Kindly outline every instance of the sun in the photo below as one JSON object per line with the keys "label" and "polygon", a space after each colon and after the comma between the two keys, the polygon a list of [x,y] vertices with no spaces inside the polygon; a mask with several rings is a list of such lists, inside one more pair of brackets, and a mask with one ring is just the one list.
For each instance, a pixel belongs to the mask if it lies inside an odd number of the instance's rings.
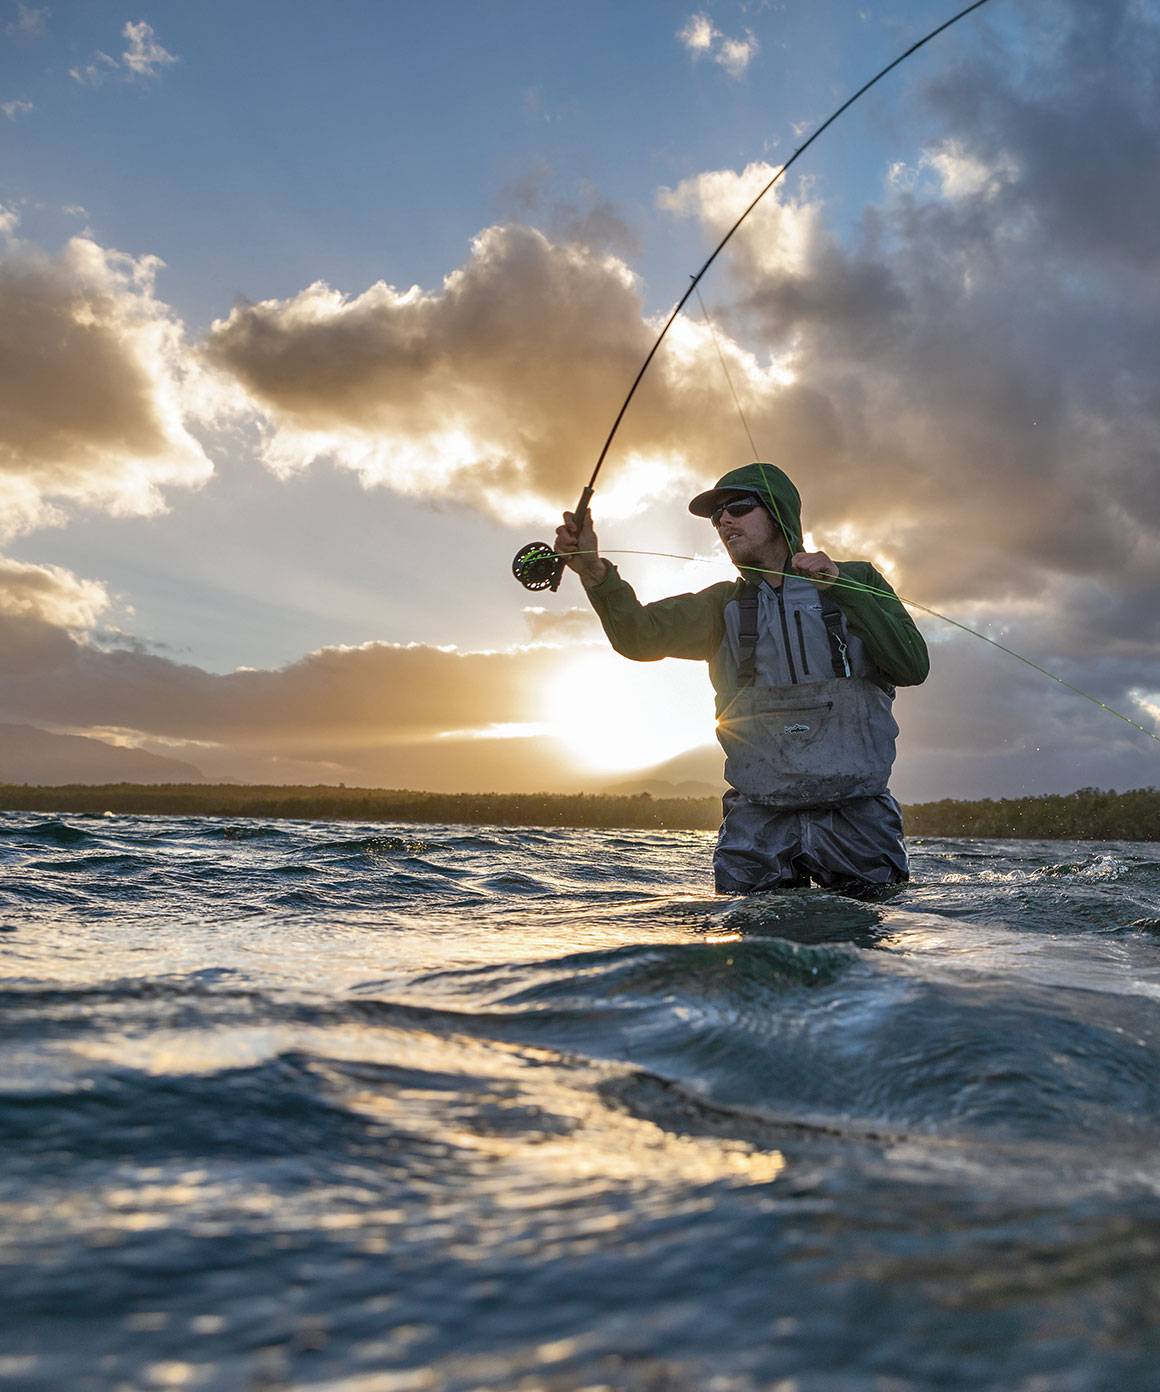
{"label": "sun", "polygon": [[567,663],[545,692],[544,722],[578,760],[596,770],[630,770],[652,766],[713,739],[713,700],[705,665],[681,662],[635,663],[611,653],[594,651],[578,655]]}

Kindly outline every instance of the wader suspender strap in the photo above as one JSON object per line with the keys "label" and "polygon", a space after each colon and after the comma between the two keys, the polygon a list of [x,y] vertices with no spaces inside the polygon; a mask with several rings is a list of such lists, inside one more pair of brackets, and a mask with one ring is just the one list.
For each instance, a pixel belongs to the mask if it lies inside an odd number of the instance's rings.
{"label": "wader suspender strap", "polygon": [[852,673],[849,661],[848,650],[843,630],[843,616],[840,607],[830,595],[823,594],[822,615],[830,644],[833,673],[836,678],[850,678]]}
{"label": "wader suspender strap", "polygon": [[[756,674],[756,652],[759,604],[757,587],[744,581],[738,600],[740,608],[738,687],[753,687]],[[852,674],[843,627],[843,613],[831,596],[824,595],[822,605],[822,616],[829,640],[833,673],[836,678],[850,678]]]}
{"label": "wader suspender strap", "polygon": [[739,644],[739,661],[737,681],[739,687],[751,687],[754,683],[756,672],[756,651],[759,601],[757,587],[746,581],[742,585],[739,597],[740,613]]}

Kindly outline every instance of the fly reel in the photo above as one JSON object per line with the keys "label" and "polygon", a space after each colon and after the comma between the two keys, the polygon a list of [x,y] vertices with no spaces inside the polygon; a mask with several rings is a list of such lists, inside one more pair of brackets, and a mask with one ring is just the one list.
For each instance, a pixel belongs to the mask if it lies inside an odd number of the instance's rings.
{"label": "fly reel", "polygon": [[[565,559],[546,543],[534,542],[523,546],[512,561],[512,574],[529,591],[557,590],[563,574]],[[578,536],[585,522],[592,493],[591,483],[583,490],[574,513],[566,523]]]}
{"label": "fly reel", "polygon": [[552,547],[543,542],[534,542],[523,546],[512,561],[512,573],[527,590],[534,591],[557,588],[562,562]]}

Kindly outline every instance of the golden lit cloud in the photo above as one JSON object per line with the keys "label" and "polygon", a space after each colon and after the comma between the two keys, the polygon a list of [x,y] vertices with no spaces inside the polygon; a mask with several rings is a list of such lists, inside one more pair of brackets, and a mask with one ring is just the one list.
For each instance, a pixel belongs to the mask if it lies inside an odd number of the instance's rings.
{"label": "golden lit cloud", "polygon": [[185,347],[181,326],[154,293],[156,258],[133,259],[78,236],[56,258],[14,242],[0,261],[0,503],[4,504],[0,535],[9,535],[56,518],[54,504],[75,503],[121,514],[147,514],[161,510],[166,486],[195,486],[211,475],[213,465],[185,425],[196,377]]}
{"label": "golden lit cloud", "polygon": [[[434,293],[379,284],[352,298],[319,283],[290,298],[240,306],[212,327],[207,359],[239,383],[266,420],[265,458],[284,474],[326,458],[354,471],[369,485],[382,485],[413,496],[448,497],[486,509],[506,521],[548,520],[587,476],[624,394],[660,327],[643,317],[636,279],[622,260],[572,242],[558,245],[533,228],[492,227],[475,238],[470,259]],[[735,462],[734,451],[723,462],[721,437],[736,438],[734,411],[709,330],[687,319],[677,326],[633,403],[602,476],[601,504],[605,517],[639,512],[658,496],[674,496]],[[763,364],[723,336],[742,399],[772,437],[779,406],[775,390],[787,381],[781,365]]]}
{"label": "golden lit cloud", "polygon": [[109,604],[109,597],[105,587],[98,582],[81,579],[57,566],[28,564],[0,556],[0,614],[15,618],[39,620],[49,625],[80,631],[92,630]]}

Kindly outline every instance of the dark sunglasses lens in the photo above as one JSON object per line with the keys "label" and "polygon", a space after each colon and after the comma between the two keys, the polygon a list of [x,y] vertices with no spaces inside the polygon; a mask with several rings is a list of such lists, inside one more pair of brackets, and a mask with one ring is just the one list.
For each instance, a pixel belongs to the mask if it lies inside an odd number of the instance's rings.
{"label": "dark sunglasses lens", "polygon": [[759,505],[754,500],[740,500],[723,505],[715,510],[711,516],[711,521],[714,526],[718,526],[723,515],[727,514],[733,518],[742,517]]}

